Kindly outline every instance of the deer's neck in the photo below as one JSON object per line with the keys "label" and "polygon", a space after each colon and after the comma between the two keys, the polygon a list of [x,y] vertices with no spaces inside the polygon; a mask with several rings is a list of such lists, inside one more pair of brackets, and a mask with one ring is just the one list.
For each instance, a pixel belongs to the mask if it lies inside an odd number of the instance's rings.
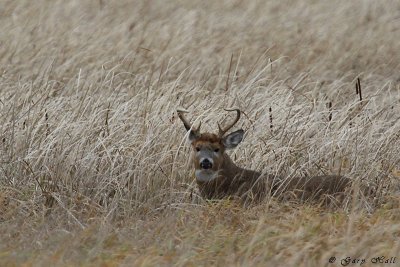
{"label": "deer's neck", "polygon": [[246,170],[236,165],[227,154],[223,154],[224,158],[222,165],[220,169],[220,175],[221,175],[228,178],[229,180],[233,180],[233,179],[237,174],[242,173]]}

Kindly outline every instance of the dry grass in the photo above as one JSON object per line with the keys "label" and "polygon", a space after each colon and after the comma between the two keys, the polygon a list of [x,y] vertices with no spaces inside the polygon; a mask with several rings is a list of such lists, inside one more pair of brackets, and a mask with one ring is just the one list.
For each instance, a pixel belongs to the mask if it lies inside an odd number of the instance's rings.
{"label": "dry grass", "polygon": [[[394,257],[399,255],[400,105],[399,1],[235,1],[88,1],[5,0],[0,3],[0,213],[0,266],[118,266],[211,266],[339,266],[344,257],[369,258],[378,256]],[[206,130],[216,130],[216,122],[224,119],[223,107],[239,106],[246,114],[239,124],[248,132],[242,145],[230,154],[239,165],[282,175],[309,175],[339,173],[376,188],[375,199],[354,198],[354,205],[328,210],[305,204],[283,203],[270,198],[261,205],[245,208],[227,200],[208,204],[198,197],[187,159],[188,151],[184,129],[174,112],[179,105],[189,109]],[[361,97],[354,88],[358,77],[361,81]],[[327,263],[331,256],[338,258],[334,264]]]}

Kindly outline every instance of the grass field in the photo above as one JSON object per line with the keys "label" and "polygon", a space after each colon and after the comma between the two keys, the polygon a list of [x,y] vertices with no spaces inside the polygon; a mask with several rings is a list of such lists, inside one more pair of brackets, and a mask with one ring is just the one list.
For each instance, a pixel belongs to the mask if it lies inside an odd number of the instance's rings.
{"label": "grass field", "polygon": [[[360,266],[365,259],[363,266],[400,266],[400,19],[400,2],[364,0],[344,1],[285,0],[281,1],[201,1],[55,0],[1,0],[0,8],[0,266]],[[188,156],[190,151],[184,128],[175,112],[179,106],[188,109],[193,122],[202,121],[202,130],[217,131],[217,123],[232,118],[222,108],[238,106],[245,113],[237,126],[246,130],[245,139],[239,147],[229,153],[239,166],[284,176],[342,174],[353,180],[355,187],[361,184],[375,188],[375,192],[369,199],[355,195],[348,202],[332,210],[311,204],[287,203],[268,197],[262,204],[246,207],[229,200],[206,202],[198,194]],[[360,78],[361,93],[356,94],[356,81]]]}

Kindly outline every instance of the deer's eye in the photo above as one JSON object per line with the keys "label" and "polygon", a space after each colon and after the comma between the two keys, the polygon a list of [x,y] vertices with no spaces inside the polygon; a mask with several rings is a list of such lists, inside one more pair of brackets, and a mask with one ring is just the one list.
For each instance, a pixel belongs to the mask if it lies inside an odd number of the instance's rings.
{"label": "deer's eye", "polygon": [[215,151],[214,152],[218,153],[219,151],[219,149],[217,148],[213,150]]}
{"label": "deer's eye", "polygon": [[200,147],[197,147],[195,148],[198,153],[200,151]]}

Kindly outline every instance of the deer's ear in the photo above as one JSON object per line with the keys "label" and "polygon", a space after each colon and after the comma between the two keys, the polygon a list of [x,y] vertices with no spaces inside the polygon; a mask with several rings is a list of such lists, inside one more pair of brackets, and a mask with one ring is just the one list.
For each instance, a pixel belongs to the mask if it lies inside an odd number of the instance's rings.
{"label": "deer's ear", "polygon": [[227,149],[234,148],[243,140],[244,130],[241,129],[234,132],[233,132],[226,136],[222,139],[223,144]]}

